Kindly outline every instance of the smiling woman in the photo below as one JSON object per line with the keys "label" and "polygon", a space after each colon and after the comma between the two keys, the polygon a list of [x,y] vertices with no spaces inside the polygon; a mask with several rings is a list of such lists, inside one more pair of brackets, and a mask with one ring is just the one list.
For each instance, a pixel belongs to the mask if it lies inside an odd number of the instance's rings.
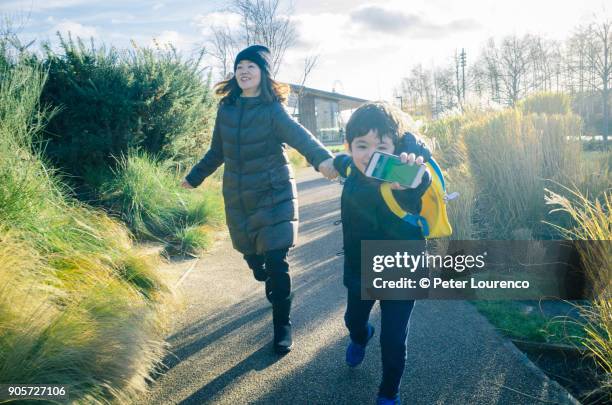
{"label": "smiling woman", "polygon": [[225,164],[223,179],[223,191],[227,223],[234,248],[242,253],[256,280],[266,282],[266,293],[273,306],[274,348],[277,353],[284,354],[291,350],[293,344],[289,317],[292,297],[287,252],[295,244],[298,224],[296,187],[293,173],[285,149],[288,144],[304,155],[310,164],[329,178],[335,177],[336,173],[332,165],[331,153],[307,130],[292,119],[281,104],[287,99],[288,86],[275,82],[270,75],[270,51],[262,45],[253,45],[243,50],[237,55],[234,65],[234,77],[216,85],[216,92],[221,98],[209,151],[184,179],[183,188],[197,187],[221,165]]}

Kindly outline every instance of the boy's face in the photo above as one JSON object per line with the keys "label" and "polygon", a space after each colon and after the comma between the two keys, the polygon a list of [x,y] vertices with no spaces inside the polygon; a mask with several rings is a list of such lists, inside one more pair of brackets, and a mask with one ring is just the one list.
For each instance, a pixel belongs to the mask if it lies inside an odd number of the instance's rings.
{"label": "boy's face", "polygon": [[366,135],[354,138],[350,145],[350,148],[354,164],[363,173],[365,173],[366,168],[373,153],[377,151],[393,154],[395,149],[392,138],[388,136],[382,136],[382,140],[375,130],[370,130]]}

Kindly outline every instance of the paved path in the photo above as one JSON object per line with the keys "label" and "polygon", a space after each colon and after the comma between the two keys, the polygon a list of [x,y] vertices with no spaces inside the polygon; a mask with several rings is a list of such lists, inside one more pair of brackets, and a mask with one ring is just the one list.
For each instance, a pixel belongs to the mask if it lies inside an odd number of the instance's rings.
{"label": "paved path", "polygon": [[[299,245],[289,254],[296,297],[292,316],[294,327],[295,350],[283,358],[272,353],[271,308],[263,296],[263,285],[254,280],[250,271],[227,238],[217,243],[210,253],[201,258],[180,286],[185,302],[185,309],[177,314],[173,334],[167,338],[174,355],[166,359],[168,369],[152,384],[150,396],[143,398],[143,404],[198,404],[202,403],[237,404],[373,404],[381,372],[380,347],[376,338],[369,347],[364,363],[357,369],[349,369],[344,362],[344,351],[349,339],[342,321],[346,294],[341,282],[342,258],[335,254],[342,249],[341,228],[332,224],[339,219],[339,197],[341,187],[322,178],[310,168],[299,172],[300,212],[301,219]],[[547,378],[489,324],[469,303],[460,301],[418,301],[415,307],[410,328],[408,359],[401,390],[403,404],[508,404],[575,403],[565,390]],[[185,263],[173,268],[176,280],[194,263]],[[376,305],[371,318],[379,331],[379,311]]]}

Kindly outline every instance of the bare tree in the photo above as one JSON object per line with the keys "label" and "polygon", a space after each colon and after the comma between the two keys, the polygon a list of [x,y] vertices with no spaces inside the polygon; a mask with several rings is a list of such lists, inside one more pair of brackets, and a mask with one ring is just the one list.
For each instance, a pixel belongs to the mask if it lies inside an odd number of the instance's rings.
{"label": "bare tree", "polygon": [[424,113],[424,106],[430,105],[435,115],[459,105],[469,93],[479,101],[487,100],[512,106],[534,91],[569,91],[578,112],[589,125],[597,124],[604,136],[605,148],[609,148],[609,132],[612,62],[612,21],[607,16],[588,25],[577,27],[571,37],[563,43],[532,35],[506,37],[497,45],[492,38],[483,46],[480,57],[468,68],[464,91],[463,66],[462,59],[456,52],[453,60],[445,66],[432,68],[433,72],[426,72],[417,64],[402,81],[398,89],[413,112]]}
{"label": "bare tree", "polygon": [[289,19],[289,15],[293,12],[293,8],[290,4],[285,10],[280,10],[280,0],[234,0],[231,9],[241,17],[241,29],[240,38],[246,45],[259,44],[264,45],[270,49],[272,54],[272,75],[276,76],[287,49],[294,45],[296,40],[296,34],[294,23]]}
{"label": "bare tree", "polygon": [[501,94],[500,90],[501,74],[498,59],[499,61],[498,51],[493,39],[491,37],[483,50],[480,64],[482,65],[482,69],[486,74],[488,85],[490,92],[490,99],[497,103],[501,103]]}
{"label": "bare tree", "polygon": [[553,85],[553,80],[560,57],[559,44],[554,41],[548,41],[541,37],[537,36],[530,36],[526,39],[529,50],[529,56],[531,67],[531,73],[532,77],[531,82],[533,89],[541,91],[552,91]]}
{"label": "bare tree", "polygon": [[490,39],[485,48],[483,55],[491,81],[491,86],[495,97],[501,95],[506,104],[513,106],[533,88],[533,82],[529,74],[531,69],[530,48],[531,37],[527,35],[522,38],[515,36],[510,36],[503,39],[500,47],[496,46],[493,39]]}
{"label": "bare tree", "polygon": [[[413,113],[417,111],[418,97],[418,91],[415,79],[409,76],[402,79],[400,87],[400,91],[404,106],[409,112]],[[412,102],[412,108],[409,107]]]}
{"label": "bare tree", "polygon": [[221,75],[222,79],[226,79],[229,74],[233,72],[233,61],[237,52],[237,44],[234,37],[231,32],[230,28],[226,25],[224,26],[215,26],[211,27],[212,35],[210,55],[217,59],[221,67]]}
{"label": "bare tree", "polygon": [[402,99],[406,101],[405,107],[407,107],[412,103],[411,113],[418,115],[430,115],[434,109],[434,95],[435,95],[431,71],[424,69],[422,65],[418,64],[412,68],[408,77],[403,78],[399,89]]}
{"label": "bare tree", "polygon": [[593,87],[599,92],[601,92],[603,112],[603,134],[605,147],[608,148],[609,123],[609,109],[608,105],[610,90],[610,77],[612,73],[612,20],[608,19],[592,23],[589,27],[590,38],[589,45],[589,52],[587,52],[587,59],[594,70],[591,78]]}
{"label": "bare tree", "polygon": [[588,40],[588,32],[586,28],[582,27],[578,27],[572,36],[566,42],[565,62],[566,68],[566,83],[571,93],[584,93],[586,89],[586,79],[585,75],[586,69],[586,52]]}
{"label": "bare tree", "polygon": [[586,123],[591,122],[595,110],[594,97],[592,97],[592,90],[588,79],[591,75],[589,73],[591,63],[588,62],[587,54],[589,53],[590,34],[588,26],[578,26],[567,40],[564,55],[564,79],[567,89],[574,99],[578,114],[583,118]]}
{"label": "bare tree", "polygon": [[476,99],[480,102],[486,98],[485,95],[487,84],[487,75],[486,68],[482,60],[477,60],[468,70],[468,80],[470,84],[469,87],[472,89]]}
{"label": "bare tree", "polygon": [[304,62],[302,74],[302,78],[300,82],[300,87],[297,96],[298,101],[295,105],[293,110],[293,114],[295,114],[296,109],[298,105],[300,99],[302,95],[305,84],[310,74],[317,64],[320,56],[320,54],[312,54],[304,58]]}
{"label": "bare tree", "polygon": [[302,88],[304,86],[309,76],[312,71],[316,66],[317,65],[319,60],[320,54],[313,54],[304,58],[304,65],[301,83]]}
{"label": "bare tree", "polygon": [[530,67],[529,52],[529,36],[526,36],[521,39],[515,36],[505,38],[502,42],[500,56],[500,65],[502,73],[501,77],[503,82],[506,95],[506,99],[509,104],[513,106],[523,97],[524,97],[531,88],[532,84],[529,80],[528,72]]}
{"label": "bare tree", "polygon": [[433,112],[437,115],[447,110],[453,109],[459,105],[456,99],[456,88],[453,69],[450,65],[444,68],[437,68],[434,73],[434,77],[435,99]]}

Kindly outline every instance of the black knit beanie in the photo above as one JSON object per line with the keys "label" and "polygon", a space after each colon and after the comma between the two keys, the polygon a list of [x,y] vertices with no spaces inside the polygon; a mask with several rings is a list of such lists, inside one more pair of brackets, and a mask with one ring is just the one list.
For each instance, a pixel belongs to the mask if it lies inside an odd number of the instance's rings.
{"label": "black knit beanie", "polygon": [[266,47],[261,45],[252,45],[240,51],[236,57],[234,65],[234,73],[236,70],[237,66],[240,61],[244,60],[248,60],[254,62],[263,71],[269,76],[271,68],[270,66],[271,56],[270,50]]}

